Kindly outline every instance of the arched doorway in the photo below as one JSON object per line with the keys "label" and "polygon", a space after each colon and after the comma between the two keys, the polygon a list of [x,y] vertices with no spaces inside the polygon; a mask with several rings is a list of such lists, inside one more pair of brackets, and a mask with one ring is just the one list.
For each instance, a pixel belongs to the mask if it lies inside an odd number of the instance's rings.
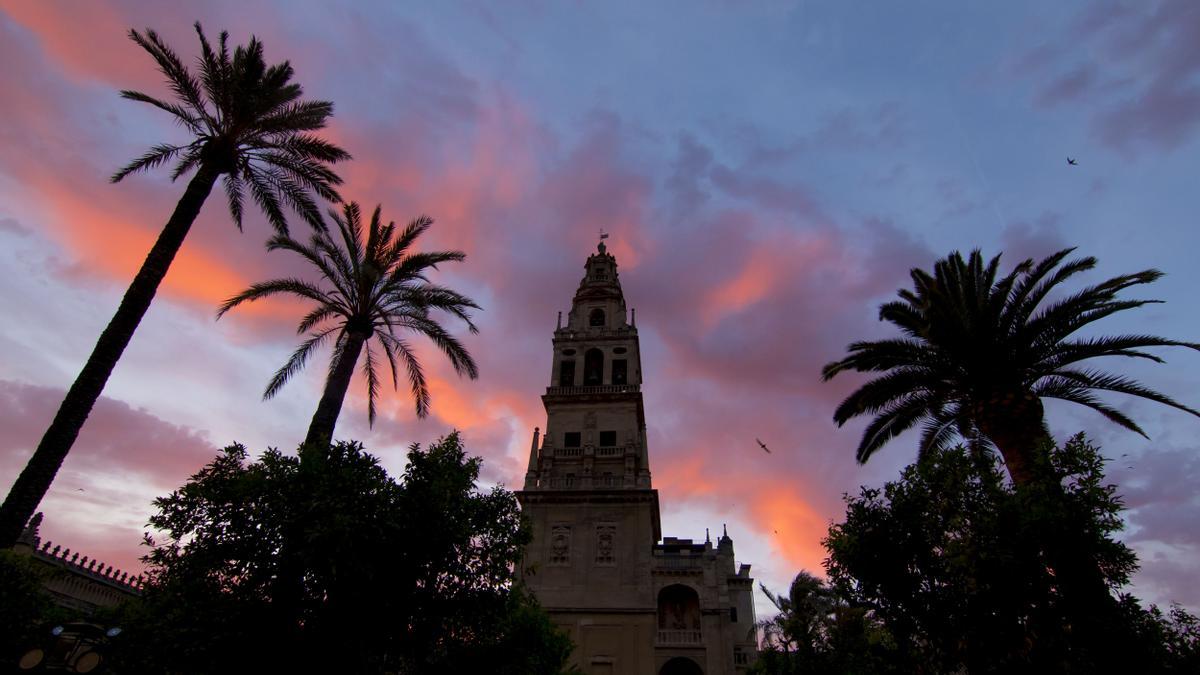
{"label": "arched doorway", "polygon": [[685,657],[675,657],[665,663],[659,673],[659,675],[704,675],[701,667],[692,660]]}

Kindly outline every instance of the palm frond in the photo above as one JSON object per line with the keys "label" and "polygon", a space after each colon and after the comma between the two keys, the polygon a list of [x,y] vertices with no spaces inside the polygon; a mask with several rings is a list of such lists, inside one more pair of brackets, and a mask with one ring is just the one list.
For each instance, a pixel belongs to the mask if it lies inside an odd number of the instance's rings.
{"label": "palm frond", "polygon": [[179,146],[164,144],[154,146],[148,151],[120,169],[110,177],[110,182],[115,183],[119,182],[129,174],[155,168],[174,159],[180,152],[185,150],[188,146]]}
{"label": "palm frond", "polygon": [[873,414],[914,393],[931,393],[931,387],[936,386],[938,380],[925,368],[897,368],[864,384],[847,397],[837,408],[834,414],[834,420],[841,426],[854,417],[864,414]]}
{"label": "palm frond", "polygon": [[411,316],[401,319],[401,325],[425,336],[431,340],[434,344],[447,358],[459,376],[465,375],[472,379],[478,379],[478,368],[473,358],[459,340],[449,333],[438,322],[422,317]]}
{"label": "palm frond", "polygon": [[425,418],[428,414],[431,402],[428,386],[420,363],[406,341],[382,332],[379,336],[380,340],[389,342],[393,351],[404,363],[413,397],[418,418]]}
{"label": "palm frond", "polygon": [[312,335],[295,350],[284,365],[273,375],[266,388],[263,395],[264,400],[274,397],[279,391],[292,377],[303,369],[310,355],[323,344],[330,334],[339,329],[339,327],[332,327]]}
{"label": "palm frond", "polygon": [[379,393],[379,385],[375,359],[370,341],[365,343],[365,357],[363,365],[363,373],[367,382],[368,394],[368,416],[369,426],[372,426],[376,418],[376,403]]}
{"label": "palm frond", "polygon": [[865,429],[856,453],[856,459],[861,464],[866,462],[872,454],[889,441],[912,427],[923,418],[928,417],[931,405],[935,405],[937,401],[927,396],[911,396],[893,403],[874,417]]}
{"label": "palm frond", "polygon": [[156,98],[141,92],[130,90],[120,90],[120,96],[126,99],[146,103],[156,107],[172,115],[178,123],[194,134],[204,134],[203,121],[183,106]]}
{"label": "palm frond", "polygon": [[154,30],[147,28],[144,35],[131,29],[129,33],[130,39],[147,51],[156,62],[167,81],[168,87],[191,108],[193,115],[203,120],[206,126],[210,128],[217,126],[206,108],[199,83],[174,52],[165,44]]}
{"label": "palm frond", "polygon": [[274,189],[274,184],[265,176],[262,168],[250,166],[243,173],[243,178],[249,183],[251,195],[267,217],[268,221],[278,233],[284,235],[288,235],[288,224],[280,203],[279,196]]}
{"label": "palm frond", "polygon": [[223,181],[228,203],[230,213],[239,231],[243,229],[242,225],[243,213],[243,201],[244,197],[243,184],[241,180],[236,173],[230,173],[225,175]]}
{"label": "palm frond", "polygon": [[230,310],[243,303],[250,302],[277,294],[289,294],[298,296],[324,305],[336,307],[339,303],[319,287],[309,282],[296,278],[282,278],[253,284],[246,289],[222,303],[217,313],[218,320]]}

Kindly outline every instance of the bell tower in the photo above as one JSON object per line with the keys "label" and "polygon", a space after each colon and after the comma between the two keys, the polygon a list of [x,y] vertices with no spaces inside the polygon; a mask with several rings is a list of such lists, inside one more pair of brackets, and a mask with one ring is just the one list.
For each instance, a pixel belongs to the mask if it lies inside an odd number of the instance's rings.
{"label": "bell tower", "polygon": [[633,313],[627,310],[615,261],[602,240],[589,257],[564,325],[561,312],[553,335],[549,382],[541,398],[547,415],[545,434],[535,428],[523,487],[516,493],[533,533],[521,567],[523,581],[558,626],[566,630],[577,647],[571,659],[587,675],[716,674],[744,672],[754,648],[752,590],[749,565],[735,566],[732,541],[726,536],[717,544],[661,536],[659,493],[653,488],[648,454],[639,341]]}
{"label": "bell tower", "polygon": [[651,487],[645,432],[645,419],[641,391],[641,369],[637,328],[629,321],[615,261],[601,241],[597,252],[586,259],[585,274],[576,292],[564,327],[561,320],[554,333],[550,383],[542,399],[548,418],[541,449],[532,448],[524,489],[610,490]]}

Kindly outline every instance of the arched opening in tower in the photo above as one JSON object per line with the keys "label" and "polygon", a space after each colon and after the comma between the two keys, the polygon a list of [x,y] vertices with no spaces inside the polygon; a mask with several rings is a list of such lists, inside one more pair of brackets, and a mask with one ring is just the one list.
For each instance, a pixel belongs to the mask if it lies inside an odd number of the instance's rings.
{"label": "arched opening in tower", "polygon": [[603,352],[596,348],[592,348],[585,353],[584,374],[584,386],[599,385],[603,384],[604,359]]}
{"label": "arched opening in tower", "polygon": [[601,327],[605,326],[605,313],[603,309],[599,308],[595,308],[590,312],[589,319],[589,325],[592,327]]}
{"label": "arched opening in tower", "polygon": [[[660,631],[699,631],[701,626],[701,618],[698,593],[693,588],[680,584],[675,584],[664,587],[658,594],[658,623]],[[675,638],[686,636],[671,636]]]}

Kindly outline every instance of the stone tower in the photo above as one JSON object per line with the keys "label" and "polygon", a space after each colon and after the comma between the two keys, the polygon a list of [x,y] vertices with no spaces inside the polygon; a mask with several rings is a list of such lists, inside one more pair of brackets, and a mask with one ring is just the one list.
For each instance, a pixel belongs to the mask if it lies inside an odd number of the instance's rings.
{"label": "stone tower", "polygon": [[744,671],[754,652],[751,566],[735,564],[732,540],[724,534],[716,544],[662,536],[658,494],[652,487],[641,384],[642,374],[637,328],[627,310],[614,258],[602,242],[588,259],[565,326],[560,319],[552,340],[553,352],[550,382],[542,399],[548,417],[544,436],[535,429],[524,487],[517,495],[534,531],[524,560],[524,581],[557,624],[569,632],[577,647],[573,659],[584,673],[640,675],[726,674]]}

